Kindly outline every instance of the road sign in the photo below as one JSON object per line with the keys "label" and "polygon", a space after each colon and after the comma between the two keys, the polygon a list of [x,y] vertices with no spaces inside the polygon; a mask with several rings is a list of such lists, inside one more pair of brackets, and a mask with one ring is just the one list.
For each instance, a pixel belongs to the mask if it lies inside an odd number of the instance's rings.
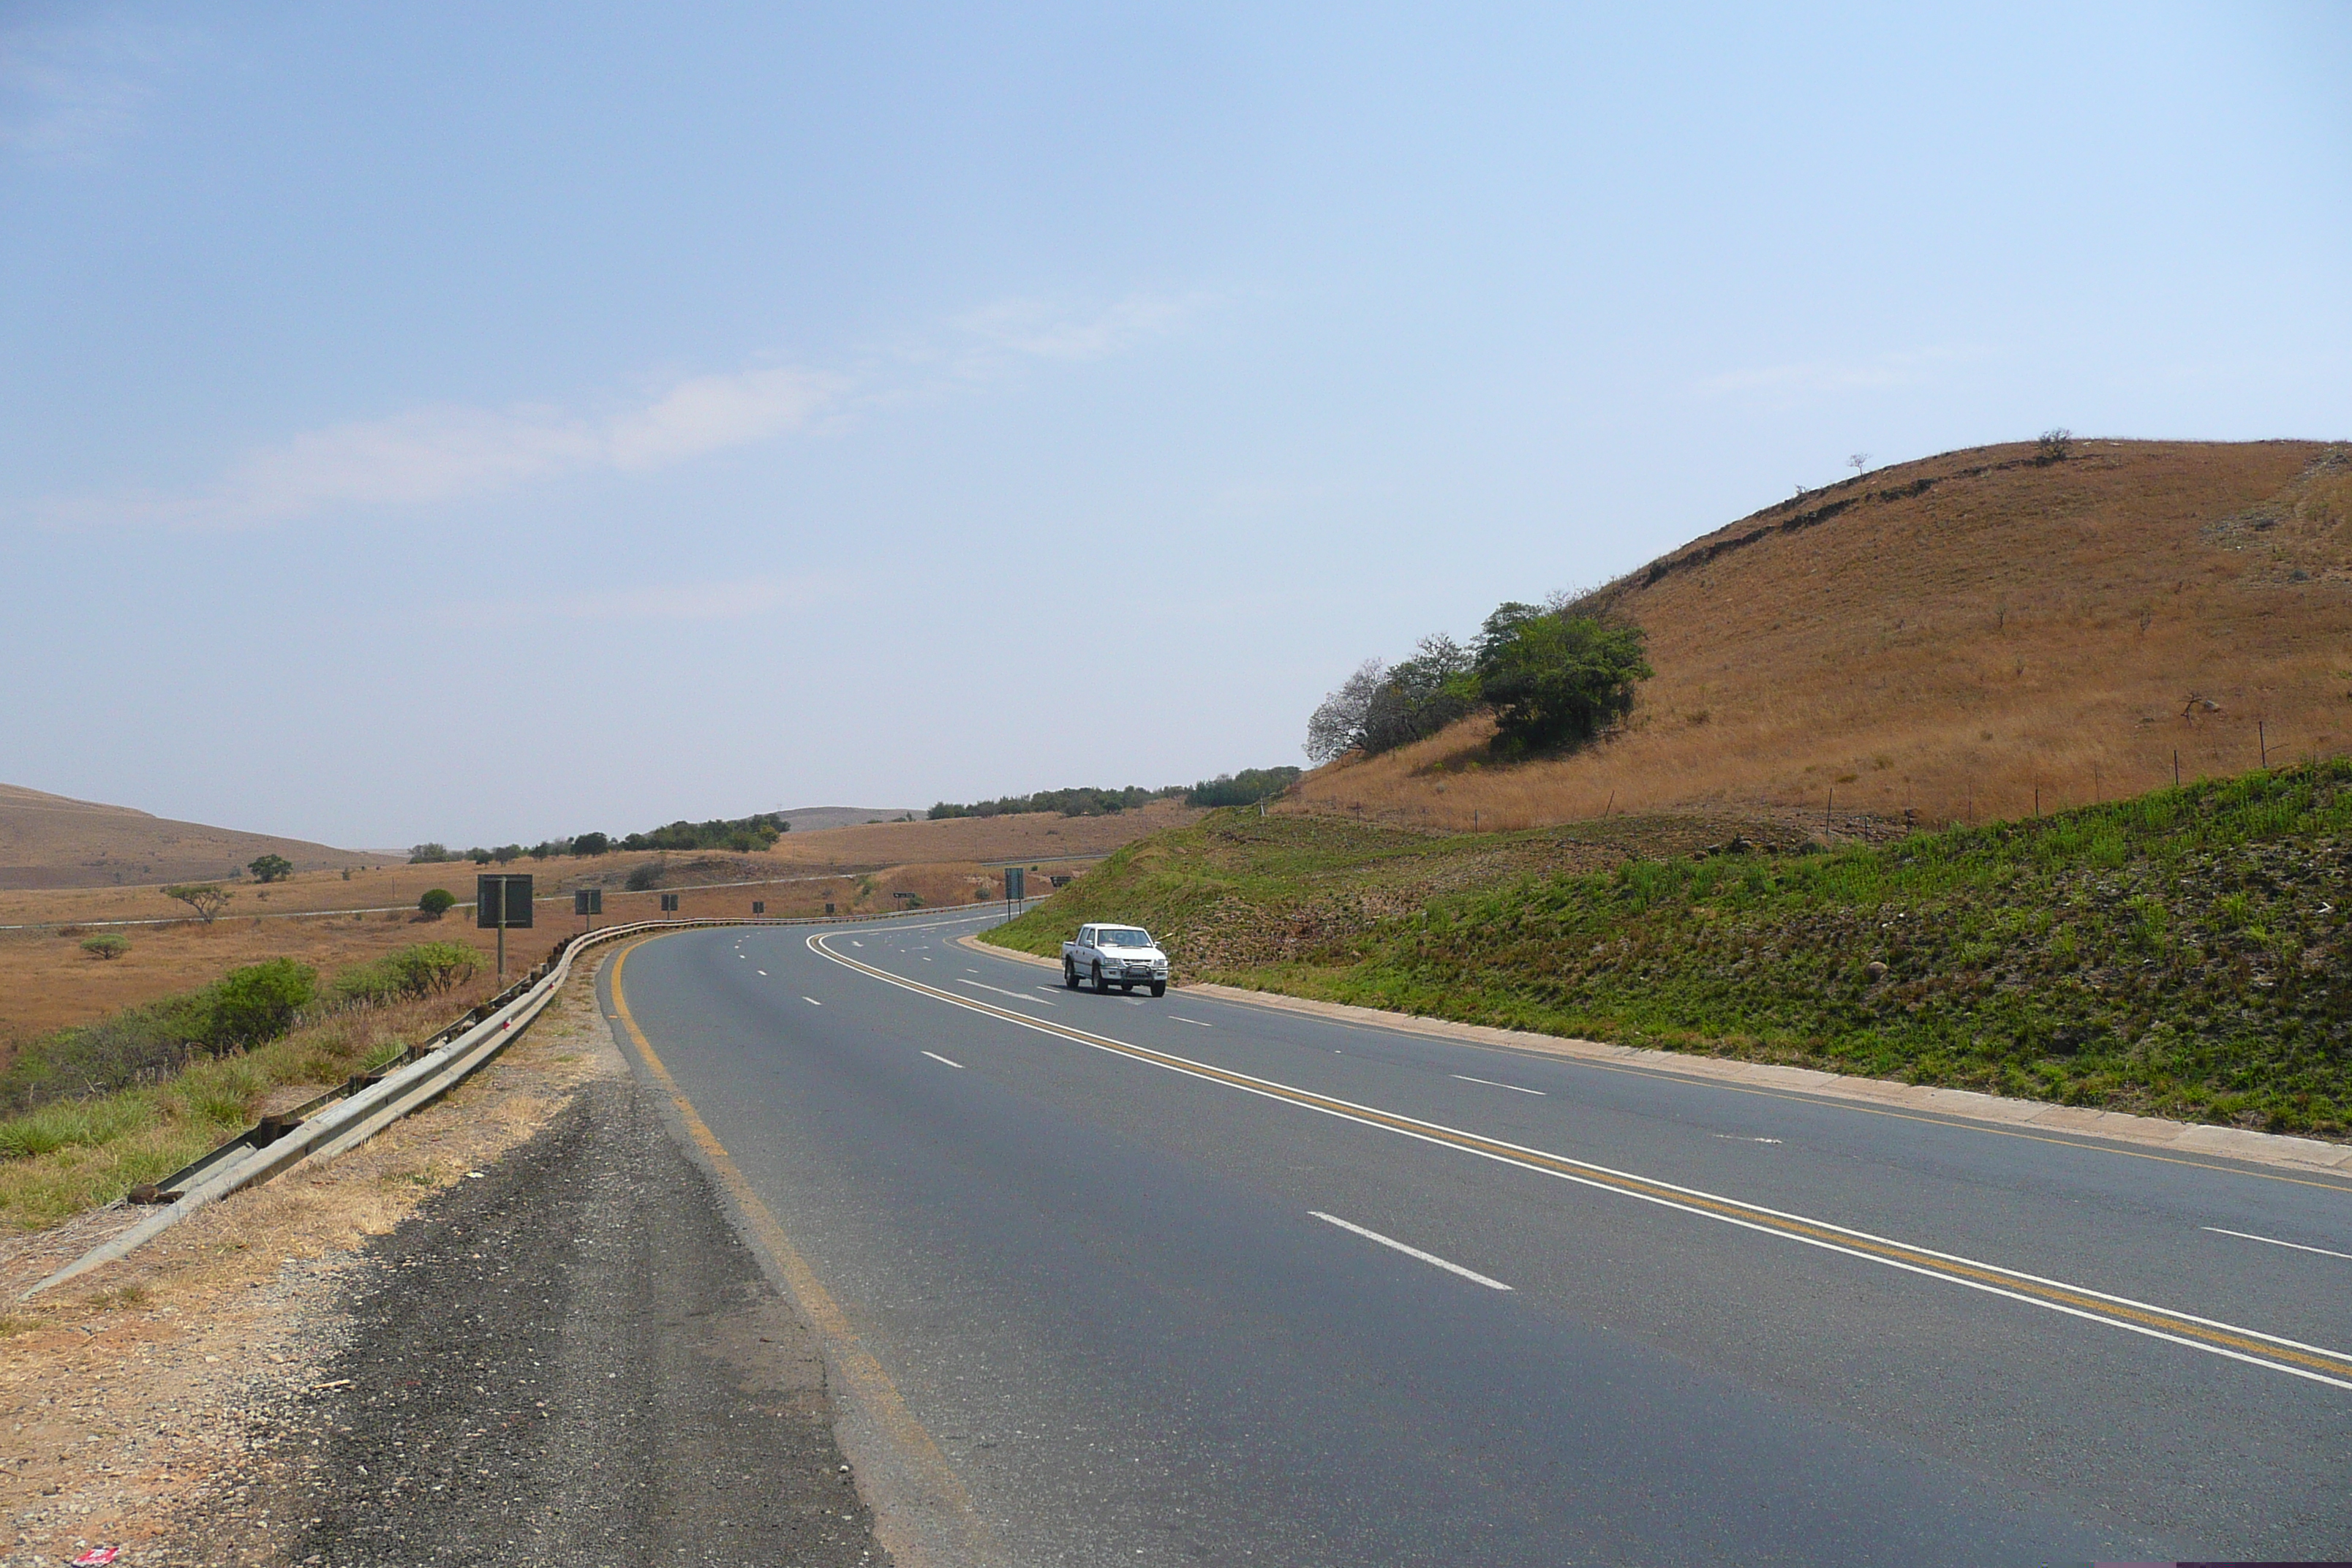
{"label": "road sign", "polygon": [[528,929],[532,926],[533,879],[530,874],[486,874],[478,876],[477,917],[479,929]]}
{"label": "road sign", "polygon": [[505,964],[505,931],[509,929],[530,929],[533,922],[533,877],[529,874],[483,874],[478,876],[477,911],[478,929],[497,929],[497,972],[502,982]]}
{"label": "road sign", "polygon": [[753,915],[758,916],[764,915],[765,910],[764,900],[753,900],[751,906],[751,911]]}
{"label": "road sign", "polygon": [[1006,868],[1004,875],[1005,897],[1008,900],[1016,901],[1025,898],[1025,871],[1022,867]]}
{"label": "road sign", "polygon": [[602,913],[602,889],[589,889],[575,890],[573,913],[577,916],[591,916]]}
{"label": "road sign", "polygon": [[660,910],[664,912],[676,912],[679,907],[679,895],[673,893],[664,893],[660,896]]}

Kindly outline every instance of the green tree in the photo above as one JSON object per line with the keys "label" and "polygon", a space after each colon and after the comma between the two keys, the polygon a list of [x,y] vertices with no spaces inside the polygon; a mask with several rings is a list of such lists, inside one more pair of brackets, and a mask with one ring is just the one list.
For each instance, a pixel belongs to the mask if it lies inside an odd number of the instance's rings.
{"label": "green tree", "polygon": [[409,858],[408,864],[436,864],[446,862],[454,858],[446,846],[437,842],[428,842],[413,847]]}
{"label": "green tree", "polygon": [[577,856],[589,857],[602,856],[609,851],[611,843],[609,836],[599,831],[576,836],[570,843],[570,853]]}
{"label": "green tree", "polygon": [[1477,696],[1495,710],[1498,752],[1519,755],[1581,745],[1631,710],[1636,683],[1654,673],[1644,656],[1645,634],[1635,625],[1608,623],[1593,616],[1565,616],[1540,607],[1513,603],[1501,605],[1484,624],[1473,672]]}
{"label": "green tree", "polygon": [[266,884],[287,879],[294,870],[293,863],[284,857],[272,853],[259,856],[248,863],[247,868],[257,882]]}
{"label": "green tree", "polygon": [[117,959],[129,951],[130,943],[126,938],[117,933],[103,933],[88,938],[80,943],[80,950],[97,959],[105,960]]}
{"label": "green tree", "polygon": [[210,924],[233,896],[216,884],[169,885],[161,889],[165,897],[187,904],[205,923]]}
{"label": "green tree", "polygon": [[278,1037],[290,1027],[298,1011],[316,995],[316,972],[310,966],[284,957],[230,971],[215,987],[214,1000],[215,1037],[225,1043],[248,1046]]}
{"label": "green tree", "polygon": [[432,919],[439,919],[457,903],[456,896],[446,889],[436,888],[425,891],[419,899],[418,909]]}

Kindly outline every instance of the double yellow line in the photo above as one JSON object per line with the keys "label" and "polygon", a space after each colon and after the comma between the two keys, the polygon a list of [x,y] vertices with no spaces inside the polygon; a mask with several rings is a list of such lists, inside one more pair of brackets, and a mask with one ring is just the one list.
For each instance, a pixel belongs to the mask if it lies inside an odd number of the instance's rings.
{"label": "double yellow line", "polygon": [[2351,1391],[2352,1355],[1842,1226],[1367,1106],[1038,1018],[908,979],[839,953],[813,933],[806,943],[814,952],[866,975],[962,1008],[1170,1070],[1436,1145],[1948,1282]]}

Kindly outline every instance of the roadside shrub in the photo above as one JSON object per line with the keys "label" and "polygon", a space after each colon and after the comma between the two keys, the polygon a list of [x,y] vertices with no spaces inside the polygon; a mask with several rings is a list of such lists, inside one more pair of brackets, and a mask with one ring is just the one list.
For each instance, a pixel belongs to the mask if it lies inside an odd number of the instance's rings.
{"label": "roadside shrub", "polygon": [[631,868],[625,880],[625,889],[631,891],[644,891],[653,889],[658,886],[665,867],[657,862],[646,862]]}
{"label": "roadside shrub", "polygon": [[426,891],[419,898],[418,908],[421,912],[436,921],[457,903],[456,896],[445,889],[435,888]]}
{"label": "roadside shrub", "polygon": [[20,1112],[49,1103],[118,1090],[155,1079],[198,1058],[267,1042],[284,1034],[316,992],[315,971],[288,958],[235,969],[211,986],[131,1007],[91,1024],[53,1031],[26,1043],[0,1078],[0,1113]]}
{"label": "roadside shrub", "polygon": [[372,961],[351,966],[338,973],[327,991],[331,999],[347,1004],[382,1005],[404,998],[433,996],[452,989],[472,978],[480,969],[480,960],[473,949],[458,942],[439,942],[415,944]]}
{"label": "roadside shrub", "polygon": [[316,970],[287,957],[231,970],[214,989],[213,1024],[207,1041],[215,1046],[250,1045],[278,1037],[290,1028],[297,1012],[316,997]]}
{"label": "roadside shrub", "polygon": [[126,937],[113,933],[104,933],[88,938],[79,944],[82,952],[100,960],[116,960],[129,951],[131,944]]}

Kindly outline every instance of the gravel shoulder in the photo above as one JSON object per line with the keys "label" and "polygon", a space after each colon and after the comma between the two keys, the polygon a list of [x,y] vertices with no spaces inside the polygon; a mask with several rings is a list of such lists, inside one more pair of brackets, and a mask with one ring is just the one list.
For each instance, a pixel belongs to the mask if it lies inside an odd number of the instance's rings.
{"label": "gravel shoulder", "polygon": [[[199,1215],[65,1300],[11,1308],[0,1350],[0,1568],[47,1568],[93,1546],[121,1545],[123,1563],[885,1563],[835,1438],[815,1342],[731,1229],[719,1199],[619,1058],[584,973],[523,1041],[449,1099],[323,1171],[304,1170]],[[8,1300],[47,1259],[26,1248],[0,1261]]]}

